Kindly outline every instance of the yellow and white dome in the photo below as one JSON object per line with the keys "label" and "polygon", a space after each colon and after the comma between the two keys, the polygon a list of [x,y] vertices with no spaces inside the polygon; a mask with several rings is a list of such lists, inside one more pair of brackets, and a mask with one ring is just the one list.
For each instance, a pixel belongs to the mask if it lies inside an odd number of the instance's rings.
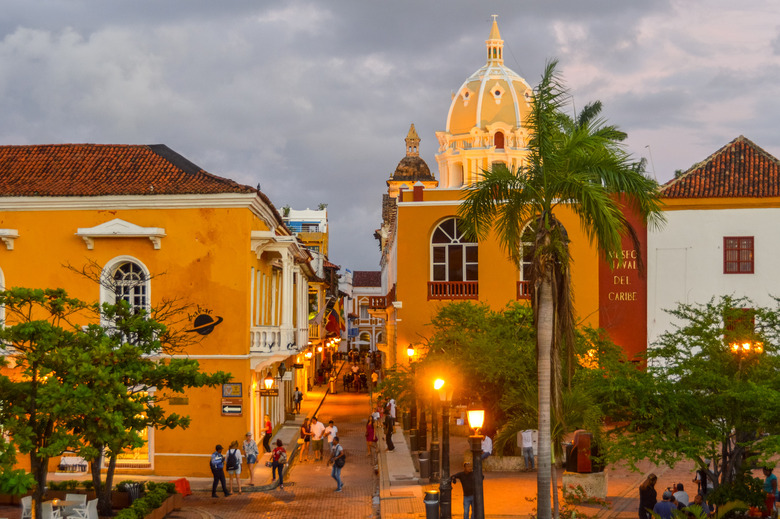
{"label": "yellow and white dome", "polygon": [[494,162],[502,162],[511,167],[518,167],[525,153],[525,146],[528,135],[524,123],[529,113],[533,93],[530,85],[516,73],[504,65],[503,52],[504,42],[501,38],[495,15],[489,37],[486,41],[487,53],[487,63],[468,78],[454,94],[447,117],[445,131],[437,133],[440,147],[437,159],[439,166],[441,187],[457,187],[471,184],[477,180],[482,170],[490,167]]}

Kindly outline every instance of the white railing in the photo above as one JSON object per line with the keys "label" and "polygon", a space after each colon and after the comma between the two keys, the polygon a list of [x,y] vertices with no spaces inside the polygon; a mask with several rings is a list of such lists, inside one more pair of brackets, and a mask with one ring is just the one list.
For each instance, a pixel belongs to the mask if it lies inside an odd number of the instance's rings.
{"label": "white railing", "polygon": [[281,328],[278,326],[254,326],[250,328],[250,353],[271,353],[287,347],[281,344]]}

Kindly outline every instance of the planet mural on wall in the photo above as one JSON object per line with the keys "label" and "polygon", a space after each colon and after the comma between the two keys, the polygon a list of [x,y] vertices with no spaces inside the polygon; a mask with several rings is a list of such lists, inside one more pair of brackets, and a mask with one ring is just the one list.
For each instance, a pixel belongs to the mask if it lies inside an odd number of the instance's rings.
{"label": "planet mural on wall", "polygon": [[215,327],[223,321],[223,317],[218,316],[215,321],[211,315],[205,314],[199,314],[193,321],[193,328],[185,331],[190,332],[196,332],[202,335],[207,335],[211,333]]}

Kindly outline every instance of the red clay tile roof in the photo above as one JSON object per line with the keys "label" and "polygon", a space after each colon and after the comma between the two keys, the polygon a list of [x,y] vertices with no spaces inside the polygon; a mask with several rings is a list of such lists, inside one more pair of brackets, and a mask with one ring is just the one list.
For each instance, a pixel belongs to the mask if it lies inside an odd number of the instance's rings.
{"label": "red clay tile roof", "polygon": [[341,267],[338,265],[332,263],[327,260],[324,260],[323,265],[324,268],[329,268],[339,270]]}
{"label": "red clay tile roof", "polygon": [[266,197],[256,189],[209,173],[164,145],[57,144],[53,145],[0,146],[0,196],[14,197],[39,196],[173,195],[178,194],[257,193],[267,201]]}
{"label": "red clay tile roof", "polygon": [[381,287],[381,271],[353,271],[353,286],[368,287]]}
{"label": "red clay tile roof", "polygon": [[780,161],[743,136],[739,136],[703,161],[693,166],[677,179],[673,179],[661,188],[661,195],[665,198],[719,198],[742,197],[780,197]]}

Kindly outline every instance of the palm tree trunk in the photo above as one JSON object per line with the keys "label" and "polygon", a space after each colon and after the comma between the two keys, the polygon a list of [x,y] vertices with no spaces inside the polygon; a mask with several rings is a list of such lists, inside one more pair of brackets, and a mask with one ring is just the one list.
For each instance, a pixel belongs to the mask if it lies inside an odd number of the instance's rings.
{"label": "palm tree trunk", "polygon": [[538,519],[551,519],[551,486],[552,482],[551,473],[551,353],[553,337],[554,310],[553,303],[552,286],[548,271],[543,273],[537,291],[538,304],[537,325],[538,396],[538,428],[537,505]]}

